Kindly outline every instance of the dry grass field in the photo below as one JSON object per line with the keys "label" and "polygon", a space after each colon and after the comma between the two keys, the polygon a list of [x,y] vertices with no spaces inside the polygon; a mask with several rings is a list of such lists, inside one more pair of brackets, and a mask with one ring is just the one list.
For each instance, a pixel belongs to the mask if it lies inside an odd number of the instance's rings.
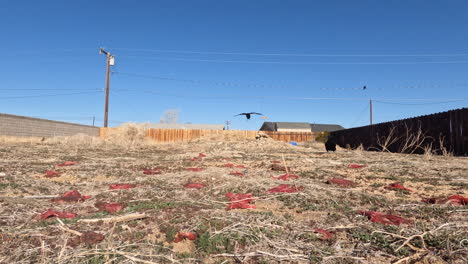
{"label": "dry grass field", "polygon": [[[119,138],[105,142],[84,136],[56,139],[0,140],[0,263],[372,263],[468,263],[468,209],[464,200],[449,197],[456,195],[468,197],[468,159],[461,157],[395,154],[338,149],[336,153],[326,153],[321,143],[307,143],[294,146],[268,139],[250,140],[202,139],[186,143],[154,144],[144,142],[136,131],[129,140]],[[327,183],[332,178],[344,179],[354,182],[347,185]],[[82,196],[57,197],[76,189]],[[395,182],[411,190],[386,188]],[[273,192],[281,184],[289,184],[283,190],[291,192]],[[275,178],[288,173],[300,176],[282,177],[288,181]],[[350,164],[365,165],[361,168],[350,168]],[[252,195],[237,197],[226,193]],[[49,208],[59,212],[44,214]],[[393,215],[388,217],[367,211]]]}

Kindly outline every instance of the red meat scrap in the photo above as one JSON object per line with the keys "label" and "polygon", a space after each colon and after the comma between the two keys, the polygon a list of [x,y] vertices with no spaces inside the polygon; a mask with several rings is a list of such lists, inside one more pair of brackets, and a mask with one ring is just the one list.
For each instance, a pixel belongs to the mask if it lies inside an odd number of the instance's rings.
{"label": "red meat scrap", "polygon": [[434,204],[438,203],[437,204],[449,203],[459,205],[467,205],[468,203],[468,198],[466,198],[460,195],[453,195],[446,198],[427,198],[422,200],[422,202],[427,203]]}
{"label": "red meat scrap", "polygon": [[236,165],[233,167],[238,168],[247,168],[243,165]]}
{"label": "red meat scrap", "polygon": [[447,198],[447,200],[451,203],[461,205],[468,205],[468,198],[466,198],[460,195],[453,195]]}
{"label": "red meat scrap", "polygon": [[320,234],[321,236],[320,235],[319,239],[324,240],[329,240],[333,238],[334,236],[333,234],[326,230],[324,229],[318,228],[314,230],[314,232]]}
{"label": "red meat scrap", "polygon": [[355,164],[350,164],[349,163],[348,168],[358,169],[356,168],[362,168],[367,167],[365,165]]}
{"label": "red meat scrap", "polygon": [[45,171],[45,176],[43,176],[47,178],[60,177],[60,172],[54,171],[56,170],[47,170],[49,171]]}
{"label": "red meat scrap", "polygon": [[187,168],[187,170],[194,172],[199,172],[204,170],[204,168]]}
{"label": "red meat scrap", "polygon": [[160,174],[162,173],[160,169],[158,168],[154,168],[152,169],[143,169],[143,174],[148,175],[153,175]]}
{"label": "red meat scrap", "polygon": [[174,240],[175,243],[177,243],[183,240],[184,238],[190,240],[196,240],[198,236],[197,235],[196,233],[190,232],[178,232]]}
{"label": "red meat scrap", "polygon": [[237,194],[229,192],[224,195],[229,198],[231,202],[227,207],[226,210],[237,209],[256,209],[256,205],[250,204],[254,199],[251,193],[243,194]]}
{"label": "red meat scrap", "polygon": [[123,205],[119,203],[111,203],[100,202],[95,204],[95,206],[101,210],[110,213],[115,213],[120,211],[123,209]]}
{"label": "red meat scrap", "polygon": [[374,211],[361,211],[361,210],[357,212],[368,217],[371,222],[382,223],[380,224],[389,225],[393,225],[408,224],[412,223],[412,221],[395,215],[391,215],[378,212]]}
{"label": "red meat scrap", "polygon": [[269,193],[289,193],[298,192],[303,190],[303,187],[301,186],[295,186],[286,184],[282,184],[278,186],[271,189],[266,192]]}
{"label": "red meat scrap", "polygon": [[203,153],[199,153],[198,157],[201,158],[207,157],[207,155]]}
{"label": "red meat scrap", "polygon": [[223,165],[223,167],[227,167],[232,168],[234,167],[234,164],[231,163],[227,163]]}
{"label": "red meat scrap", "polygon": [[270,162],[273,163],[278,163],[276,164],[281,163],[283,162],[277,160],[273,160],[273,161]]}
{"label": "red meat scrap", "polygon": [[405,190],[411,192],[412,192],[414,191],[410,189],[403,186],[398,183],[395,183],[391,184],[385,187],[387,189],[396,189]]}
{"label": "red meat scrap", "polygon": [[74,202],[83,201],[87,199],[91,198],[91,196],[84,196],[80,194],[77,190],[73,190],[63,194],[61,197],[54,198],[50,201],[62,203],[65,202]]}
{"label": "red meat scrap", "polygon": [[127,189],[134,188],[138,185],[132,184],[110,184],[109,187],[109,189],[113,190],[118,189]]}
{"label": "red meat scrap", "polygon": [[327,180],[327,182],[325,183],[331,184],[338,185],[342,187],[349,187],[354,186],[357,184],[354,182],[349,180],[343,179],[334,178]]}
{"label": "red meat scrap", "polygon": [[296,179],[300,178],[299,176],[294,174],[288,173],[286,174],[284,174],[277,177],[272,177],[273,179],[277,179],[287,181],[290,179]]}
{"label": "red meat scrap", "polygon": [[78,215],[74,213],[73,213],[58,211],[57,211],[53,209],[48,209],[48,210],[42,213],[39,217],[41,220],[48,219],[53,217],[62,218],[67,218],[72,219],[76,217]]}
{"label": "red meat scrap", "polygon": [[231,172],[230,175],[238,176],[242,176],[240,177],[245,176],[245,174],[241,172],[237,171],[233,171],[235,172]]}
{"label": "red meat scrap", "polygon": [[65,161],[65,162],[60,164],[54,165],[58,167],[65,166],[69,166],[78,164],[77,162],[71,161]]}
{"label": "red meat scrap", "polygon": [[205,184],[197,183],[187,183],[189,184],[185,184],[184,187],[187,188],[196,189],[200,189],[206,187],[206,185]]}

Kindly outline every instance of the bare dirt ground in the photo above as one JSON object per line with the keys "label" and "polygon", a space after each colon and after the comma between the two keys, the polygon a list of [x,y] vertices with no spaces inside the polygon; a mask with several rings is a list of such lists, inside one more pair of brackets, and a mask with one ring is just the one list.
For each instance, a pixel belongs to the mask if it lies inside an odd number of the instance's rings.
{"label": "bare dirt ground", "polygon": [[[468,263],[468,207],[446,199],[453,195],[468,196],[468,159],[463,157],[408,155],[338,149],[337,153],[326,153],[321,143],[308,143],[295,146],[267,139],[238,141],[218,141],[202,140],[188,143],[119,145],[107,143],[94,143],[79,144],[42,142],[20,143],[3,142],[0,147],[0,263],[461,263]],[[401,217],[406,221],[399,225],[377,223],[360,211],[376,211]],[[256,208],[226,210],[232,202],[224,195],[230,192],[237,194],[251,193],[254,200],[239,204]],[[91,198],[59,202],[51,200],[73,190]],[[48,209],[77,214],[75,218],[39,218]],[[120,203],[124,209],[115,213],[103,212],[102,203]],[[348,179],[356,184],[344,187],[325,183],[331,178]],[[277,193],[267,191],[281,184],[287,184],[295,192]],[[272,178],[285,174],[284,167],[289,167],[288,172],[299,176],[288,181]],[[135,184],[128,189],[110,189],[110,184]],[[396,182],[413,191],[384,188]],[[56,170],[59,177],[45,178],[45,171]],[[71,160],[78,164],[66,166],[54,166]],[[142,169],[155,169],[153,175],[144,174]],[[348,164],[362,164],[364,168],[349,168]],[[196,183],[199,188],[186,188],[188,183]],[[427,198],[437,198],[427,203],[421,201]],[[225,163],[246,168],[226,167]],[[204,168],[200,171],[191,171],[187,168]],[[230,174],[238,171],[245,176]]]}

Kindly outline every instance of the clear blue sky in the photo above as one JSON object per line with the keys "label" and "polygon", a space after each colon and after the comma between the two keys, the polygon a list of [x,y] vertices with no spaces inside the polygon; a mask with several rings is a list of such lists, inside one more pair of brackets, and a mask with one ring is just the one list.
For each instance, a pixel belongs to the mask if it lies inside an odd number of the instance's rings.
{"label": "clear blue sky", "polygon": [[[247,122],[244,117],[232,117],[237,113],[255,111],[265,114],[268,121],[286,121],[341,124],[345,127],[365,125],[369,122],[368,98],[388,101],[374,103],[374,123],[465,107],[468,101],[443,103],[447,99],[468,98],[468,2],[460,0],[326,1],[237,0],[233,1],[40,1],[2,0],[0,6],[0,112],[90,124],[92,116],[96,116],[98,126],[102,124],[105,78],[105,57],[98,54],[98,47],[104,47],[117,57],[111,80],[110,115],[111,125],[118,125],[119,121],[156,122],[166,109],[180,109],[180,122],[220,124],[230,119],[233,129],[258,129],[264,120],[257,115]],[[347,99],[315,100],[310,97]],[[404,100],[400,99],[431,99],[435,101]],[[48,97],[42,95],[74,94]],[[367,90],[358,89],[366,84]]]}

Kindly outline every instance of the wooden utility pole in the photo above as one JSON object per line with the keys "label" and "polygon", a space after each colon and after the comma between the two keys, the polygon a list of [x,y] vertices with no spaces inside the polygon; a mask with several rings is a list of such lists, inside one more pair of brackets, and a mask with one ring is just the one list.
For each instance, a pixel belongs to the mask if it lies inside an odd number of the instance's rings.
{"label": "wooden utility pole", "polygon": [[104,119],[104,123],[103,127],[108,127],[108,117],[109,99],[110,79],[110,66],[114,66],[114,57],[108,52],[101,48],[100,50],[100,54],[105,54],[107,58],[106,75],[106,81],[105,100]]}
{"label": "wooden utility pole", "polygon": [[374,124],[373,123],[373,114],[372,103],[372,99],[370,99],[370,106],[369,104],[370,108],[370,125]]}

